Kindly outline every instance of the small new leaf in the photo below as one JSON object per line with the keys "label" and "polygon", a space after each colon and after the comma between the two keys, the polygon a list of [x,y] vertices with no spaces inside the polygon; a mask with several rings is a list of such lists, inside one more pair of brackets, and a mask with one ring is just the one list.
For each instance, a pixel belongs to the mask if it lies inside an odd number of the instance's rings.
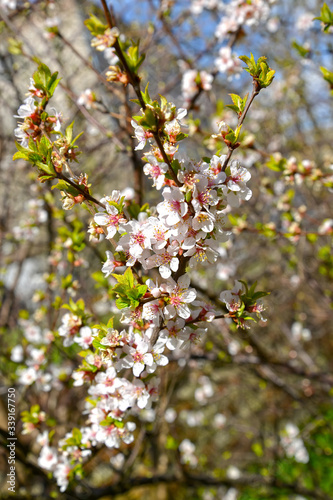
{"label": "small new leaf", "polygon": [[107,29],[107,25],[104,25],[95,15],[91,14],[90,13],[90,18],[84,21],[85,25],[93,36],[96,36],[104,34],[105,30]]}
{"label": "small new leaf", "polygon": [[324,3],[322,9],[321,8],[321,13],[319,17],[315,17],[314,20],[317,20],[321,21],[324,25],[323,31],[326,33],[333,24],[333,12],[331,11],[326,3]]}

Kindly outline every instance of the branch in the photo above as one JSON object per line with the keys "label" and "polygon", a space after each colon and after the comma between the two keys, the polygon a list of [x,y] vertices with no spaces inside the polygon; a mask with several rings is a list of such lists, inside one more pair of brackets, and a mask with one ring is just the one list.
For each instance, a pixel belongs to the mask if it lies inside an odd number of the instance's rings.
{"label": "branch", "polygon": [[[253,83],[253,88],[252,93],[249,99],[243,112],[239,118],[238,122],[237,127],[238,128],[242,125],[248,112],[248,111],[252,104],[255,98],[259,93],[260,91],[260,87],[257,81],[254,78]],[[228,153],[222,167],[222,171],[225,171],[227,167],[234,150],[235,149],[229,146],[228,147]]]}

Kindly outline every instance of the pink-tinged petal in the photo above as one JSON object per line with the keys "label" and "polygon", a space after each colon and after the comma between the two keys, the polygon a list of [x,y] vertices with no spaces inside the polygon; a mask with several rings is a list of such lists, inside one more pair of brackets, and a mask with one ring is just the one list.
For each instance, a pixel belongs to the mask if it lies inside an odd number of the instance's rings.
{"label": "pink-tinged petal", "polygon": [[114,237],[117,231],[117,230],[115,226],[109,226],[107,229],[107,239],[110,239]]}
{"label": "pink-tinged petal", "polygon": [[143,249],[142,248],[139,244],[135,244],[130,247],[129,251],[132,256],[136,258],[139,258],[142,254]]}
{"label": "pink-tinged petal", "polygon": [[181,221],[181,218],[179,214],[175,212],[173,212],[167,216],[166,220],[166,224],[170,226],[172,226],[176,224],[180,221]]}
{"label": "pink-tinged petal", "polygon": [[148,353],[144,355],[143,359],[146,365],[148,366],[152,366],[154,362],[153,355],[150,353]]}
{"label": "pink-tinged petal", "polygon": [[190,282],[190,278],[188,274],[185,274],[180,277],[179,278],[177,282],[179,287],[182,289],[186,289],[189,288]]}
{"label": "pink-tinged petal", "polygon": [[134,376],[139,377],[142,372],[144,369],[144,364],[142,363],[134,363],[133,368],[133,372]]}
{"label": "pink-tinged petal", "polygon": [[158,361],[158,365],[162,366],[166,366],[169,362],[169,359],[164,355],[160,355],[160,357]]}
{"label": "pink-tinged petal", "polygon": [[189,307],[184,304],[180,304],[177,309],[178,314],[180,317],[184,319],[188,319],[190,317],[191,313]]}
{"label": "pink-tinged petal", "polygon": [[110,221],[109,216],[103,213],[97,213],[96,215],[95,213],[94,219],[97,224],[101,226],[106,225],[108,225]]}
{"label": "pink-tinged petal", "polygon": [[180,343],[180,340],[177,338],[171,338],[167,340],[166,346],[169,350],[173,350],[179,347]]}
{"label": "pink-tinged petal", "polygon": [[183,118],[187,115],[187,109],[183,108],[179,108],[177,112],[177,120],[181,120]]}
{"label": "pink-tinged petal", "polygon": [[196,298],[196,292],[194,289],[190,289],[182,294],[182,301],[186,303],[190,303],[194,301]]}
{"label": "pink-tinged petal", "polygon": [[164,266],[160,266],[159,269],[160,274],[163,279],[167,279],[171,276],[171,272],[170,267],[162,265]]}
{"label": "pink-tinged petal", "polygon": [[172,319],[175,315],[176,317],[176,310],[174,306],[173,305],[169,305],[164,308],[164,314],[166,319]]}
{"label": "pink-tinged petal", "polygon": [[173,272],[176,272],[178,270],[179,266],[179,262],[178,258],[174,257],[170,262],[170,267]]}

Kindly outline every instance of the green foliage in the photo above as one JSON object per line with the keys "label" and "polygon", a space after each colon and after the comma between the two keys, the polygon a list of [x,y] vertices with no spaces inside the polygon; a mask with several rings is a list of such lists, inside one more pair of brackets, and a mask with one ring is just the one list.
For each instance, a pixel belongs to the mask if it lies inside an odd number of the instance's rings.
{"label": "green foliage", "polygon": [[103,35],[106,29],[107,29],[107,25],[104,25],[95,15],[91,14],[90,13],[90,18],[84,21],[85,25],[93,36]]}
{"label": "green foliage", "polygon": [[67,127],[65,132],[65,136],[67,144],[71,147],[75,147],[76,148],[78,146],[74,146],[75,142],[83,135],[83,132],[79,133],[73,140],[73,133],[74,121],[68,126]]}
{"label": "green foliage", "polygon": [[57,176],[53,166],[51,159],[52,149],[52,145],[50,141],[43,135],[39,141],[35,141],[32,139],[29,140],[28,148],[23,147],[16,141],[16,146],[18,150],[13,156],[13,160],[23,159],[29,162],[34,166],[38,168],[40,172],[43,172],[47,174],[47,179],[51,179]]}
{"label": "green foliage", "polygon": [[236,94],[228,94],[230,95],[233,102],[233,105],[227,105],[226,107],[231,109],[236,112],[236,113],[240,117],[243,112],[245,108],[248,97],[247,93],[243,99],[238,95]]}
{"label": "green foliage", "polygon": [[65,441],[65,443],[62,448],[65,449],[70,446],[76,446],[80,447],[82,439],[82,434],[79,428],[73,428],[71,432],[71,437],[68,437]]}
{"label": "green foliage", "polygon": [[57,189],[61,191],[61,192],[65,192],[68,193],[74,197],[79,195],[80,193],[81,195],[80,191],[79,191],[69,184],[64,180],[58,180],[57,183],[52,186],[51,189]]}
{"label": "green foliage", "polygon": [[53,96],[55,90],[61,79],[57,79],[58,71],[52,74],[50,70],[47,65],[41,63],[38,68],[33,75],[34,84],[37,89],[43,92],[43,93],[48,100]]}
{"label": "green foliage", "polygon": [[123,275],[115,274],[111,275],[119,282],[113,287],[113,291],[117,294],[116,306],[120,309],[127,307],[135,308],[139,306],[141,300],[146,293],[147,289],[147,285],[143,285],[138,283],[134,277],[131,269],[129,266]]}
{"label": "green foliage", "polygon": [[333,24],[333,13],[330,9],[326,3],[324,3],[322,9],[321,7],[321,12],[319,17],[315,17],[314,20],[318,20],[322,22],[324,25],[323,31],[327,33],[329,29]]}
{"label": "green foliage", "polygon": [[90,316],[86,313],[86,309],[85,304],[83,299],[79,299],[76,303],[70,297],[69,302],[69,304],[66,304],[62,306],[62,308],[67,309],[73,314],[81,318],[83,322],[85,320]]}
{"label": "green foliage", "polygon": [[12,37],[10,37],[7,39],[8,47],[8,52],[14,55],[21,55],[22,53],[22,49],[23,43],[20,41]]}
{"label": "green foliage", "polygon": [[128,66],[133,73],[136,73],[143,62],[145,58],[145,54],[139,54],[139,41],[138,41],[129,47],[126,52],[123,53]]}
{"label": "green foliage", "polygon": [[274,171],[281,172],[283,172],[285,168],[287,161],[285,158],[277,158],[271,155],[270,160],[267,161],[265,165],[270,169]]}
{"label": "green foliage", "polygon": [[261,298],[270,294],[270,292],[261,291],[257,291],[257,293],[255,290],[257,286],[257,282],[255,282],[249,289],[247,283],[241,280],[240,281],[244,286],[246,291],[245,294],[240,295],[241,298],[244,303],[246,308],[248,308],[254,306],[257,302],[257,300]]}
{"label": "green foliage", "polygon": [[149,204],[147,203],[141,206],[136,203],[133,201],[131,201],[131,202],[127,208],[127,211],[130,215],[132,219],[138,219],[139,214],[143,212],[149,213]]}
{"label": "green foliage", "polygon": [[310,51],[310,49],[306,48],[306,47],[299,44],[298,44],[295,39],[292,43],[292,47],[296,50],[301,57],[305,58],[309,55]]}
{"label": "green foliage", "polygon": [[33,424],[34,427],[38,426],[41,422],[45,420],[46,417],[44,412],[41,412],[40,406],[38,404],[34,404],[36,405],[31,406],[30,410],[28,410],[21,412],[21,419],[23,423],[28,424]]}
{"label": "green foliage", "polygon": [[[150,96],[148,91],[149,83],[150,82],[148,82],[145,88],[145,91],[141,91],[141,95],[143,100],[146,105],[152,105],[153,103],[153,101]],[[132,103],[133,102],[139,105],[141,104],[139,100],[137,99],[132,99]],[[134,119],[138,118],[142,118],[140,117],[133,117]]]}
{"label": "green foliage", "polygon": [[224,135],[224,141],[233,149],[237,148],[240,144],[238,141],[239,136],[242,126],[243,125],[239,125],[234,131],[231,127],[228,126],[228,133]]}
{"label": "green foliage", "polygon": [[275,71],[270,68],[266,62],[266,57],[261,56],[256,62],[253,55],[251,52],[251,59],[247,56],[242,56],[238,57],[247,65],[246,71],[248,71],[253,78],[257,83],[260,89],[268,87],[272,83],[275,73]]}
{"label": "green foliage", "polygon": [[333,89],[333,72],[332,72],[325,68],[324,67],[320,67],[320,69],[323,75],[324,80],[328,82],[330,86],[331,89]]}

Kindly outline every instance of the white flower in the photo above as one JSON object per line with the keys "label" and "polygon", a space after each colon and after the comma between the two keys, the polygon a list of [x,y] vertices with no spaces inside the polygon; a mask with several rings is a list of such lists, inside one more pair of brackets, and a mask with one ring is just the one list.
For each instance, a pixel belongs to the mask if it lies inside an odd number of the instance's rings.
{"label": "white flower", "polygon": [[18,363],[22,361],[24,357],[23,354],[23,349],[22,345],[18,345],[14,347],[13,347],[11,351],[11,355],[10,359],[14,362]]}
{"label": "white flower", "polygon": [[148,139],[152,137],[152,134],[144,129],[144,128],[140,126],[133,120],[132,119],[131,123],[134,129],[135,136],[138,141],[138,145],[136,146],[135,150],[143,150],[146,145]]}
{"label": "white flower", "polygon": [[[217,70],[221,73],[226,73],[230,79],[233,75],[238,76],[242,71],[241,62],[236,55],[232,52],[230,47],[226,46],[227,47],[222,47],[219,51],[219,57],[215,59],[215,63]],[[231,24],[230,27],[231,30]]]}
{"label": "white flower", "polygon": [[95,99],[94,93],[89,88],[80,94],[80,95],[77,100],[77,104],[83,106],[87,109],[91,109],[91,106]]}
{"label": "white flower", "polygon": [[160,321],[160,319],[163,315],[162,311],[161,306],[158,300],[155,300],[144,304],[142,310],[142,318],[147,320],[153,323],[153,325],[158,326]]}
{"label": "white flower", "polygon": [[193,228],[196,232],[201,230],[205,232],[205,233],[209,233],[213,231],[214,227],[215,219],[213,215],[209,212],[203,211],[199,211],[201,212],[197,212],[193,219],[192,224]]}
{"label": "white flower", "polygon": [[104,263],[102,267],[102,271],[105,275],[105,279],[106,278],[111,274],[112,274],[119,263],[115,260],[112,252],[108,251],[106,251],[107,257],[107,259],[105,263]]}
{"label": "white flower", "polygon": [[161,189],[164,183],[165,178],[165,174],[168,170],[168,165],[162,162],[158,162],[156,158],[152,155],[148,155],[147,157],[148,163],[143,168],[144,173],[149,176],[153,179],[153,186],[155,186],[157,190]]}
{"label": "white flower", "polygon": [[164,352],[165,348],[165,344],[166,344],[164,340],[159,339],[159,340],[154,346],[151,352],[153,357],[153,364],[146,369],[147,373],[152,373],[156,370],[157,366],[157,365],[162,366],[166,366],[169,362],[169,361],[168,357],[162,354]]}
{"label": "white flower", "polygon": [[114,28],[107,28],[103,34],[98,35],[92,39],[91,44],[91,46],[96,48],[96,50],[101,51],[103,51],[112,46],[115,42],[118,37],[119,37],[120,33],[117,27],[112,27]]}
{"label": "white flower", "polygon": [[71,470],[71,468],[69,462],[64,458],[62,458],[62,462],[58,463],[53,474],[55,478],[60,489],[60,492],[64,492],[66,489],[69,483],[69,477]]}
{"label": "white flower", "polygon": [[195,446],[190,440],[186,439],[184,440],[183,440],[179,446],[179,450],[181,455],[181,462],[184,463],[188,464],[193,467],[197,466],[198,461],[197,457],[194,454],[195,450]]}
{"label": "white flower", "polygon": [[101,202],[105,203],[106,209],[99,207],[99,212],[94,215],[94,221],[100,226],[107,226],[107,238],[113,238],[119,229],[120,225],[127,222],[123,215],[119,213],[118,208],[110,203],[119,201],[120,193],[119,191],[113,191],[112,196],[103,198]]}
{"label": "white flower", "polygon": [[185,327],[185,322],[182,318],[178,318],[174,321],[168,321],[166,326],[167,327],[160,331],[160,335],[159,338],[164,341],[166,340],[166,347],[170,350],[172,350],[180,348],[184,341],[188,339],[191,330],[187,327]]}
{"label": "white flower", "polygon": [[117,364],[117,368],[133,368],[133,373],[135,377],[139,377],[146,365],[151,367],[153,363],[153,357],[149,350],[149,342],[145,341],[139,334],[134,334],[135,342],[134,346],[124,346],[124,350],[128,355],[124,358],[120,359]]}
{"label": "white flower", "polygon": [[133,220],[122,226],[122,229],[126,231],[126,234],[121,237],[118,243],[116,250],[128,252],[132,256],[134,261],[142,256],[144,251],[151,248],[151,243],[150,239],[151,235],[151,229],[149,225],[146,221],[141,222]]}
{"label": "white flower", "polygon": [[45,444],[42,448],[37,462],[40,467],[45,469],[48,470],[54,470],[54,469],[58,462],[58,458],[56,449]]}
{"label": "white flower", "polygon": [[37,379],[38,375],[38,373],[34,367],[29,367],[31,368],[24,369],[19,372],[19,383],[23,385],[30,385],[34,383]]}
{"label": "white flower", "polygon": [[309,455],[304,445],[303,440],[299,436],[300,432],[297,426],[292,423],[288,423],[285,428],[284,434],[281,438],[281,443],[286,452],[287,457],[294,457],[295,460],[300,463],[308,463],[309,459]]}
{"label": "white flower", "polygon": [[225,303],[228,310],[232,312],[236,312],[241,306],[241,302],[240,295],[245,293],[244,287],[242,283],[236,280],[235,283],[233,290],[229,291],[230,290],[221,292],[220,297],[219,297],[221,301]]}
{"label": "white flower", "polygon": [[118,453],[118,454],[110,458],[110,462],[114,468],[118,469],[116,470],[121,470],[125,462],[125,457],[123,453]]}
{"label": "white flower", "polygon": [[148,258],[145,263],[145,268],[150,269],[155,267],[159,267],[159,271],[162,278],[166,279],[170,277],[172,272],[176,272],[179,266],[179,262],[178,257],[175,256],[178,254],[179,246],[177,242],[175,244],[169,245],[166,249],[156,250],[156,253]]}
{"label": "white flower", "polygon": [[168,301],[168,305],[165,307],[164,312],[166,319],[172,319],[177,315],[184,319],[188,319],[190,317],[191,313],[189,306],[187,305],[195,300],[196,296],[196,292],[193,288],[189,288],[190,282],[190,278],[188,274],[185,274],[178,279],[177,283],[169,277],[168,283],[165,285],[165,289],[169,296]]}
{"label": "white flower", "polygon": [[194,185],[193,194],[192,204],[194,208],[196,213],[200,212],[204,207],[208,210],[210,206],[214,206],[218,203],[217,194],[215,190],[208,187],[208,178],[202,178]]}
{"label": "white flower", "polygon": [[241,473],[240,469],[235,466],[232,465],[228,467],[227,472],[227,476],[228,478],[236,480],[240,478],[241,477]]}
{"label": "white flower", "polygon": [[27,97],[23,102],[23,104],[19,107],[18,111],[18,115],[14,115],[15,118],[25,118],[30,116],[35,112],[36,108],[35,99],[32,97]]}
{"label": "white flower", "polygon": [[307,31],[312,25],[314,18],[315,17],[313,13],[309,12],[305,12],[298,17],[295,26],[298,31]]}
{"label": "white flower", "polygon": [[205,71],[188,70],[183,74],[182,81],[182,92],[183,96],[188,103],[191,99],[197,94],[200,88],[207,91],[212,88],[213,76]]}
{"label": "white flower", "polygon": [[178,188],[174,187],[166,187],[163,191],[163,196],[165,201],[158,204],[156,208],[161,217],[165,218],[165,222],[167,226],[172,226],[177,223],[181,221],[186,214],[188,210],[187,204],[186,204],[183,193]]}
{"label": "white flower", "polygon": [[91,345],[95,335],[97,334],[97,330],[96,329],[92,329],[88,326],[85,326],[80,328],[79,335],[74,337],[74,341],[78,344],[84,349],[88,349],[90,345]]}

